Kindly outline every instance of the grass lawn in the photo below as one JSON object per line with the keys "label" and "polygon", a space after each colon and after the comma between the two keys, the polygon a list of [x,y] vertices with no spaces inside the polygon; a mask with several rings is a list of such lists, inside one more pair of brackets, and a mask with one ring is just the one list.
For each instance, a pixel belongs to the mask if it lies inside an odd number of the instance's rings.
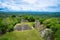
{"label": "grass lawn", "polygon": [[1,38],[0,36],[0,40],[40,40],[40,37],[39,32],[34,29],[35,30],[31,30],[21,31],[15,31],[4,34]]}

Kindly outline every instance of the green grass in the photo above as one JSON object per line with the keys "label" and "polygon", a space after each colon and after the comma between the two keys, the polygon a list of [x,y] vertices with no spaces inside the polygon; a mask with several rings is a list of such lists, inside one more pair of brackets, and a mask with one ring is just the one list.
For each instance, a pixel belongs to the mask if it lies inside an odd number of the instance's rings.
{"label": "green grass", "polygon": [[16,31],[7,33],[1,37],[0,36],[0,40],[40,40],[40,36],[38,31],[34,30],[29,30],[25,31]]}
{"label": "green grass", "polygon": [[33,26],[34,22],[23,22],[19,24],[28,24],[29,26]]}

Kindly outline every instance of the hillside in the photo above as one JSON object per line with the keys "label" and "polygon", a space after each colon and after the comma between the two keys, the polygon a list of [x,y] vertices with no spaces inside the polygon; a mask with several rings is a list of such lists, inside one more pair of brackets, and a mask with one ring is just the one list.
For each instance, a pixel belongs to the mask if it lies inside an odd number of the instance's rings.
{"label": "hillside", "polygon": [[40,40],[40,36],[38,31],[34,30],[28,30],[26,31],[16,31],[8,33],[7,33],[1,37],[0,36],[0,40]]}

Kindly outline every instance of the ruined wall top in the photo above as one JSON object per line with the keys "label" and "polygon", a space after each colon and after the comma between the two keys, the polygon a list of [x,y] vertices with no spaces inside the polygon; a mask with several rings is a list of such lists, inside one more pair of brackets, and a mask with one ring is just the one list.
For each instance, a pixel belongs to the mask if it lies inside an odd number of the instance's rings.
{"label": "ruined wall top", "polygon": [[28,22],[28,20],[21,19],[21,22]]}

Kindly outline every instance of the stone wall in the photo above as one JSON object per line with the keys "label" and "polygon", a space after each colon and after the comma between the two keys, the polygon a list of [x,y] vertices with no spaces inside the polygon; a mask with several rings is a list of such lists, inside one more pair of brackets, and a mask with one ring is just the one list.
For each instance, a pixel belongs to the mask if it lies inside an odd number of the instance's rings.
{"label": "stone wall", "polygon": [[14,28],[14,30],[20,31],[25,30],[31,30],[32,28],[27,24],[20,25],[19,23],[19,25],[17,24]]}
{"label": "stone wall", "polygon": [[35,27],[38,31],[39,29],[40,24],[39,20],[35,20]]}

